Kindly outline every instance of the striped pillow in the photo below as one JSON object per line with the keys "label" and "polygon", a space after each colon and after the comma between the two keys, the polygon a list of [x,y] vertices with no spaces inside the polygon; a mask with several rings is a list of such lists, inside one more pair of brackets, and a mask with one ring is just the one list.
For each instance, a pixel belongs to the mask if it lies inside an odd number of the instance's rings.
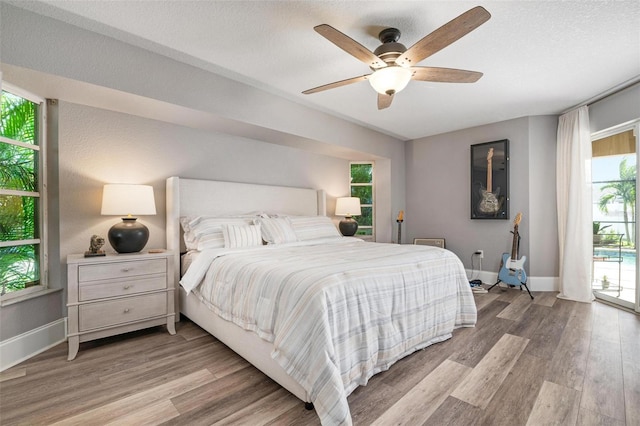
{"label": "striped pillow", "polygon": [[329,217],[325,216],[293,216],[288,218],[299,241],[303,241],[329,237],[342,237]]}
{"label": "striped pillow", "polygon": [[269,244],[282,244],[297,241],[297,237],[290,223],[289,218],[285,217],[276,217],[272,218],[260,218],[255,221],[261,225],[262,238]]}
{"label": "striped pillow", "polygon": [[184,239],[187,250],[202,250],[212,248],[225,248],[225,241],[222,232],[223,225],[248,225],[253,223],[253,218],[249,217],[221,217],[200,216],[193,218],[185,217],[181,218],[181,222],[184,232]]}
{"label": "striped pillow", "polygon": [[222,227],[222,231],[224,238],[224,248],[239,248],[261,246],[262,244],[262,239],[260,225],[225,225]]}

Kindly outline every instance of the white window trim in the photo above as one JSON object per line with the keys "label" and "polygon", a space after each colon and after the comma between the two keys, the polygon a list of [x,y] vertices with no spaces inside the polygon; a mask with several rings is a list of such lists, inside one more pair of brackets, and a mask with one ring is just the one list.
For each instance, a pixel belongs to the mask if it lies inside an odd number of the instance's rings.
{"label": "white window trim", "polygon": [[43,293],[48,290],[48,226],[48,208],[47,185],[47,151],[46,147],[47,139],[47,104],[46,99],[5,81],[0,80],[0,89],[21,97],[39,105],[38,128],[38,145],[24,144],[18,141],[7,140],[3,138],[3,142],[11,143],[20,146],[25,145],[29,148],[39,153],[38,164],[38,193],[21,191],[5,190],[1,192],[20,195],[39,196],[39,239],[12,241],[10,245],[32,244],[37,241],[39,245],[39,257],[40,284],[0,296],[0,303],[10,300]]}
{"label": "white window trim", "polygon": [[[640,135],[640,119],[634,119],[591,134],[591,142],[617,134],[632,130],[636,140],[636,163],[640,165]],[[636,298],[635,303],[630,302],[601,293],[598,293],[597,298],[607,302],[612,303],[617,306],[622,306],[636,312],[640,312],[640,291],[636,291]],[[637,249],[640,243],[640,237],[636,227],[635,237],[636,239],[635,244]],[[640,284],[640,269],[636,268],[636,285]],[[640,192],[636,190],[636,206],[640,205]],[[640,212],[636,208],[636,225],[640,223],[637,219]],[[636,185],[640,181],[636,177]]]}

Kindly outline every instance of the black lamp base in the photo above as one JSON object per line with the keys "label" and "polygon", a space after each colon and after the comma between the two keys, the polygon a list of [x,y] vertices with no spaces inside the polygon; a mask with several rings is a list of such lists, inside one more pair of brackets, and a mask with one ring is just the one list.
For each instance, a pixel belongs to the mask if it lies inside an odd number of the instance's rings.
{"label": "black lamp base", "polygon": [[339,230],[343,236],[354,236],[358,228],[358,223],[351,217],[346,217],[339,222]]}
{"label": "black lamp base", "polygon": [[108,239],[113,248],[119,253],[133,253],[141,251],[148,242],[149,234],[148,228],[144,225],[136,221],[137,218],[131,218],[127,217],[122,219],[122,222],[111,227],[108,233]]}

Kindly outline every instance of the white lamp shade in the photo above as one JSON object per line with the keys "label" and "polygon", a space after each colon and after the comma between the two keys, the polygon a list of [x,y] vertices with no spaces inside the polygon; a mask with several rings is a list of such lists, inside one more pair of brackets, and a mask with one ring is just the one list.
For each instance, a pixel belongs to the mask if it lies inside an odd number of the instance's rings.
{"label": "white lamp shade", "polygon": [[411,78],[412,72],[407,68],[395,65],[376,70],[368,79],[372,87],[380,94],[394,94],[399,92],[405,88]]}
{"label": "white lamp shade", "polygon": [[119,216],[126,215],[156,215],[156,209],[154,195],[152,186],[146,185],[118,184],[106,184],[103,189],[103,193],[101,215],[115,215]]}
{"label": "white lamp shade", "polygon": [[357,197],[342,197],[337,199],[336,203],[336,207],[335,216],[361,216],[361,210],[360,199]]}

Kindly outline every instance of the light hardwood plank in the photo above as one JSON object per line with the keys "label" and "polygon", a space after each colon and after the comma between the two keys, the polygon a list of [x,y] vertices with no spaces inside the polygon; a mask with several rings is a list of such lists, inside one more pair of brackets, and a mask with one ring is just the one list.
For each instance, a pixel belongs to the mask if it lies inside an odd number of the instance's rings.
{"label": "light hardwood plank", "polygon": [[620,344],[598,339],[592,336],[581,402],[581,407],[609,417],[624,420],[625,414],[624,385]]}
{"label": "light hardwood plank", "polygon": [[[470,335],[468,331],[473,331],[476,329],[468,328],[454,330],[454,337],[443,342],[438,343],[427,348],[416,352],[404,360],[402,364],[397,363],[391,366],[390,369],[373,378],[373,380],[381,379],[386,384],[392,387],[399,393],[403,394],[408,391],[442,363],[458,347],[457,344],[467,344]],[[357,389],[353,392],[357,395],[360,391]]]}
{"label": "light hardwood plank", "polygon": [[526,354],[543,358],[547,360],[551,360],[557,348],[563,332],[573,309],[573,302],[561,299],[557,299],[556,303],[548,316],[543,319],[531,338],[526,350]]}
{"label": "light hardwood plank", "polygon": [[426,421],[447,397],[451,391],[457,387],[461,380],[469,374],[471,368],[446,359],[442,364],[426,377],[379,417],[372,425],[379,426],[413,424],[420,424]]}
{"label": "light hardwood plank", "polygon": [[22,377],[26,376],[26,368],[24,367],[20,367],[18,368],[14,368],[4,371],[0,373],[0,383],[20,377]]}
{"label": "light hardwood plank", "polygon": [[540,390],[544,381],[542,376],[547,366],[547,360],[522,354],[482,414],[482,424],[496,426],[502,425],[508,426],[525,424],[532,410]]}
{"label": "light hardwood plank", "polygon": [[637,315],[630,312],[620,311],[618,315],[622,356],[623,361],[636,362],[637,364],[640,357],[640,314]]}
{"label": "light hardwood plank", "polygon": [[598,340],[607,341],[618,346],[619,346],[621,342],[620,338],[619,309],[602,303],[597,303],[594,305],[592,329],[593,338]]}
{"label": "light hardwood plank", "polygon": [[[605,416],[587,409],[581,408],[580,407],[577,423],[578,426],[624,426],[625,422],[620,420]],[[626,423],[631,425],[635,425],[638,423]]]}
{"label": "light hardwood plank", "polygon": [[542,322],[546,318],[551,314],[552,308],[540,305],[532,304],[529,308],[525,317],[521,318],[512,325],[507,332],[507,333],[521,337],[531,339]]}
{"label": "light hardwood plank", "polygon": [[536,304],[545,306],[550,307],[552,307],[558,299],[557,298],[557,292],[542,292],[537,294],[536,294],[535,298],[532,302]]}
{"label": "light hardwood plank", "polygon": [[520,288],[513,288],[503,287],[507,285],[501,283],[492,290],[492,292],[496,292],[499,296],[497,300],[500,301],[510,303],[516,298],[522,294]]}
{"label": "light hardwood plank", "polygon": [[597,303],[575,303],[568,321],[567,323],[567,327],[575,328],[579,328],[590,331],[592,330],[592,326],[594,306]]}
{"label": "light hardwood plank", "polygon": [[574,389],[570,389],[566,387],[545,381],[543,384],[535,404],[526,424],[528,426],[551,425],[575,425],[577,420],[580,401],[580,392]]}
{"label": "light hardwood plank", "polygon": [[150,360],[142,365],[138,365],[108,374],[99,376],[100,381],[103,385],[120,384],[122,385],[129,382],[141,382],[157,376],[160,373],[168,370],[169,366],[175,365],[180,358],[183,362],[190,362],[200,366],[201,370],[201,365],[217,353],[216,348],[209,345],[201,347],[193,348],[185,354],[175,353],[165,358]]}
{"label": "light hardwood plank", "polygon": [[423,424],[423,426],[472,426],[481,425],[483,411],[479,408],[453,397],[449,396],[431,416]]}
{"label": "light hardwood plank", "polygon": [[[265,425],[274,426],[322,426],[315,410],[308,410],[299,406],[295,406],[286,412],[274,419]],[[359,423],[366,426],[369,423]],[[359,425],[355,421],[354,419],[354,425]]]}
{"label": "light hardwood plank", "polygon": [[474,333],[463,343],[456,345],[457,351],[448,358],[451,360],[471,367],[475,367],[504,335],[507,330],[512,326],[513,321],[507,320],[500,318],[494,318],[492,326],[479,329]]}
{"label": "light hardwood plank", "polygon": [[121,416],[127,415],[133,411],[142,409],[156,402],[179,395],[215,380],[215,378],[208,370],[199,370],[180,379],[174,380],[164,385],[157,386],[142,392],[137,393],[128,397],[86,412],[55,423],[55,425],[84,425],[94,423],[98,421],[102,423],[114,420]]}
{"label": "light hardwood plank", "polygon": [[560,385],[582,391],[584,380],[591,339],[591,332],[580,328],[576,329],[575,328],[565,327],[557,349],[549,365],[545,375],[545,380]]}
{"label": "light hardwood plank", "polygon": [[[276,383],[252,366],[248,367],[206,384],[200,387],[173,398],[172,402],[181,415],[174,424],[211,424],[227,417],[280,388]],[[304,409],[301,402],[300,407]]]}
{"label": "light hardwood plank", "polygon": [[483,294],[474,294],[474,298],[476,303],[476,307],[479,312],[481,310],[499,297],[499,291],[494,291],[494,292]]}
{"label": "light hardwood plank", "polygon": [[517,297],[502,311],[496,317],[500,318],[517,321],[521,319],[525,315],[527,311],[532,305],[532,301],[527,293],[522,293]]}
{"label": "light hardwood plank", "polygon": [[491,348],[503,335],[506,330],[514,323],[513,321],[497,318],[497,315],[507,307],[509,303],[498,301],[497,299],[482,311],[482,315],[479,317],[475,328],[466,328],[458,331],[462,338],[456,338],[453,343],[455,350],[448,359],[471,367],[475,367]]}
{"label": "light hardwood plank", "polygon": [[623,372],[624,390],[625,406],[626,422],[631,425],[640,425],[640,358],[633,361],[623,361]]}
{"label": "light hardwood plank", "polygon": [[274,392],[225,418],[212,424],[217,426],[230,425],[245,425],[260,426],[265,425],[295,406],[300,406],[300,401],[282,387]]}
{"label": "light hardwood plank", "polygon": [[180,414],[169,400],[163,400],[149,406],[138,410],[130,414],[119,417],[106,424],[106,426],[136,425],[137,426],[150,426],[162,424],[168,420],[176,417]]}
{"label": "light hardwood plank", "polygon": [[204,365],[216,378],[222,378],[252,365],[249,362],[238,356],[232,350],[225,346],[224,350],[211,357]]}
{"label": "light hardwood plank", "polygon": [[479,408],[485,409],[515,364],[530,340],[507,334],[505,334],[493,347],[471,372],[450,395]]}
{"label": "light hardwood plank", "polygon": [[[465,380],[473,374],[480,380],[486,373],[489,393],[499,386],[486,408],[482,409],[442,392],[444,400],[423,424],[431,426],[510,426],[525,425],[531,416],[545,378],[560,381],[564,373],[576,379],[583,368],[585,379],[581,396],[577,426],[604,425],[637,426],[640,407],[638,356],[640,352],[640,317],[599,303],[586,304],[557,299],[552,307],[533,303],[517,321],[496,317],[522,294],[518,289],[496,290],[488,294],[474,295],[479,309],[476,327],[455,330],[451,339],[416,352],[394,364],[390,369],[371,378],[367,385],[356,389],[348,398],[354,426],[369,426],[404,397],[407,402],[425,378],[457,357],[465,360],[466,368],[474,367]],[[303,404],[220,342],[189,321],[184,320],[177,324],[177,334],[171,337],[162,326],[84,343],[76,360],[67,363],[67,344],[60,344],[0,374],[7,379],[0,386],[0,422],[2,426],[47,425],[100,411],[119,404],[124,407],[128,398],[141,399],[142,408],[127,408],[107,419],[94,419],[84,424],[153,424],[198,426],[239,419],[233,416],[250,406],[267,415],[254,420],[274,426],[320,426],[315,410],[305,410]],[[505,353],[499,348],[506,333],[530,341],[512,367],[496,358],[496,362],[507,376],[501,381],[483,367],[493,355]],[[182,393],[158,399],[146,393],[205,369],[213,376],[212,381]],[[580,367],[586,329],[597,342],[589,346],[586,367]],[[617,419],[606,414],[606,410],[617,411]],[[275,393],[282,393],[281,398],[268,398]],[[30,398],[29,404],[23,404],[26,393]],[[537,300],[545,293],[535,293]],[[482,387],[478,394],[488,391]]]}
{"label": "light hardwood plank", "polygon": [[356,388],[348,398],[349,405],[353,423],[356,426],[368,426],[372,423],[401,397],[404,393],[393,387],[388,385],[379,377],[374,376],[365,387]]}
{"label": "light hardwood plank", "polygon": [[206,337],[211,336],[207,332],[190,321],[182,321],[178,323],[177,334],[181,336],[188,341],[201,338],[202,337]]}

